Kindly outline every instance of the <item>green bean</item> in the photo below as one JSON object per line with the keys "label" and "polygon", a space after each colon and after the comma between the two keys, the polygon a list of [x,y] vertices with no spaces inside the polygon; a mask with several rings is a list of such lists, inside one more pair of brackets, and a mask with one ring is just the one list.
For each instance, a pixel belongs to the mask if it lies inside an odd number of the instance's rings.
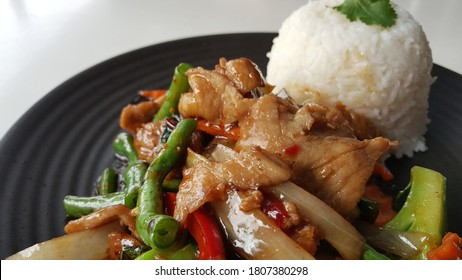
{"label": "green bean", "polygon": [[165,99],[161,107],[158,112],[154,118],[154,121],[160,121],[166,117],[170,117],[178,112],[178,105],[181,94],[185,92],[189,89],[189,83],[186,75],[185,74],[188,69],[192,68],[192,66],[186,63],[180,63],[175,69],[172,81],[166,95]]}
{"label": "green bean", "polygon": [[162,184],[162,188],[164,191],[173,192],[178,192],[178,189],[181,182],[181,179],[165,179]]}
{"label": "green bean", "polygon": [[98,189],[98,194],[103,195],[105,195],[111,193],[116,192],[117,188],[117,174],[113,168],[106,168],[102,173],[98,186],[97,191]]}
{"label": "green bean", "polygon": [[68,216],[72,218],[79,218],[83,216],[91,213],[100,209],[110,206],[118,204],[123,204],[124,200],[124,196],[123,192],[115,192],[110,194],[87,197],[81,197],[77,196],[69,195],[64,198],[64,205],[65,211]]}
{"label": "green bean", "polygon": [[143,249],[144,252],[135,257],[135,260],[144,260],[165,259],[169,260],[184,259],[197,259],[198,250],[197,245],[193,240],[192,244],[190,236],[186,231],[182,231],[177,238],[173,244],[167,248],[160,248],[154,247],[147,250]]}
{"label": "green bean", "polygon": [[[149,250],[142,253],[135,258],[135,260],[153,260],[158,257],[163,258],[170,260],[197,260],[198,256],[198,249],[196,245],[192,243],[190,243],[181,248],[175,252],[168,252],[164,250],[153,248]],[[177,245],[175,245],[173,249],[177,249]]]}
{"label": "green bean", "polygon": [[377,251],[370,246],[366,244],[363,254],[361,258],[364,260],[389,260],[389,258],[385,255]]}
{"label": "green bean", "polygon": [[154,248],[154,249],[149,250],[145,252],[144,252],[134,259],[137,260],[154,260],[156,256],[157,254],[158,256],[158,250]]}
{"label": "green bean", "polygon": [[122,251],[120,257],[121,260],[131,260],[135,259],[144,253],[148,250],[150,250],[150,247],[145,245],[140,245],[142,246],[134,247],[126,247],[122,246]]}
{"label": "green bean", "polygon": [[124,173],[125,188],[124,189],[124,205],[131,209],[135,207],[137,203],[138,193],[141,186],[142,185],[147,168],[147,164],[143,162],[138,162],[138,163],[131,165],[127,167]]}
{"label": "green bean", "polygon": [[128,208],[135,208],[139,189],[144,179],[145,174],[147,167],[146,163],[139,161],[139,157],[133,142],[133,137],[127,133],[123,132],[117,135],[113,143],[113,147],[116,153],[120,154],[128,159],[128,165],[125,169],[124,174],[124,180],[125,184],[124,193],[125,194],[124,203]]}
{"label": "green bean", "polygon": [[171,260],[197,260],[198,258],[198,248],[194,243],[190,243],[185,246],[174,253],[167,259]]}
{"label": "green bean", "polygon": [[[143,182],[147,167],[146,163],[140,162],[140,163],[132,166],[127,169],[124,174],[125,182],[126,186],[124,190],[125,196],[124,203],[127,207],[131,209],[137,206],[137,202],[139,190]],[[166,179],[162,184],[162,190],[170,192],[177,192],[182,179]]]}
{"label": "green bean", "polygon": [[168,250],[156,248],[155,247],[148,250],[142,253],[134,259],[137,260],[147,260],[164,259],[168,259],[168,256],[172,254],[171,249],[177,248],[177,244],[176,244],[170,248],[166,249]]}
{"label": "green bean", "polygon": [[115,139],[113,143],[113,147],[116,152],[117,153],[127,158],[129,163],[130,164],[128,165],[137,163],[139,159],[138,154],[134,146],[133,139],[133,137],[129,134],[125,132],[121,132],[123,133],[118,134]]}
{"label": "green bean", "polygon": [[179,122],[177,126],[170,136],[166,144],[166,148],[160,152],[156,159],[150,164],[146,172],[145,180],[139,192],[137,204],[138,206],[138,214],[136,223],[136,227],[139,234],[144,243],[152,247],[165,248],[171,245],[175,240],[177,232],[179,228],[179,223],[173,217],[163,214],[162,195],[162,184],[165,178],[186,150],[188,144],[198,121],[191,119],[184,119]]}

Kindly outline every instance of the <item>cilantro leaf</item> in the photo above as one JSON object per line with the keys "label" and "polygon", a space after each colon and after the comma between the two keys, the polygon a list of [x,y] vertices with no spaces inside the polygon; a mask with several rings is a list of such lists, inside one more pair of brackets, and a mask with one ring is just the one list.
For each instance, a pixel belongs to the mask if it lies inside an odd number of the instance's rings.
{"label": "cilantro leaf", "polygon": [[379,25],[385,27],[390,27],[394,25],[396,21],[397,15],[389,0],[345,0],[345,2],[339,6],[333,7],[338,11],[346,15],[350,21],[354,21],[359,20],[368,25]]}

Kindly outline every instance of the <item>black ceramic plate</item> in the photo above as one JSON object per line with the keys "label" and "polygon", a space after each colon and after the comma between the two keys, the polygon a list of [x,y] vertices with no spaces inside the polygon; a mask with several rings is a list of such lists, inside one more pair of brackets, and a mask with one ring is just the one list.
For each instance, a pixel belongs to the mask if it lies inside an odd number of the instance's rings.
{"label": "black ceramic plate", "polygon": [[[0,259],[4,258],[13,253],[36,243],[61,235],[66,219],[62,203],[63,197],[68,194],[89,195],[93,193],[95,181],[103,169],[113,164],[112,140],[119,130],[118,117],[121,109],[135,97],[138,90],[147,89],[167,88],[171,79],[173,68],[181,62],[185,62],[206,67],[213,67],[220,57],[232,58],[242,56],[250,58],[265,71],[267,56],[276,33],[258,33],[253,34],[230,34],[192,38],[164,43],[144,48],[116,57],[91,68],[65,82],[47,95],[35,105],[13,126],[0,143],[0,186],[1,196]],[[408,180],[410,167],[414,165],[425,166],[442,172],[448,179],[447,206],[449,217],[449,230],[462,233],[462,212],[458,203],[462,201],[462,76],[435,64],[433,74],[439,78],[432,88],[430,96],[430,116],[432,120],[427,135],[428,152],[418,154],[412,159],[390,160],[390,167],[404,185]]]}

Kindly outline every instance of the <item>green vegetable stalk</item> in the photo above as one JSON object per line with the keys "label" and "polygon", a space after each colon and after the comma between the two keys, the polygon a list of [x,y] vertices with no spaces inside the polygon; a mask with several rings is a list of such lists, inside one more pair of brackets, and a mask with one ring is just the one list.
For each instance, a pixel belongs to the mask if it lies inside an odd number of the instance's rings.
{"label": "green vegetable stalk", "polygon": [[125,183],[124,194],[125,194],[124,199],[124,205],[131,209],[137,206],[138,194],[144,180],[147,168],[147,164],[144,162],[139,162],[128,166],[124,172],[124,179]]}
{"label": "green vegetable stalk", "polygon": [[128,165],[125,170],[124,173],[125,188],[124,189],[124,205],[131,209],[135,207],[137,202],[138,193],[144,179],[147,167],[147,164],[139,160],[138,154],[134,146],[133,137],[129,134],[124,132],[117,135],[113,143],[113,147],[116,152],[117,153],[127,158],[128,160]]}
{"label": "green vegetable stalk", "polygon": [[[129,182],[126,188],[122,191],[93,196],[80,196],[68,195],[63,199],[65,212],[69,218],[79,218],[88,214],[106,207],[124,203],[128,208],[135,208],[138,194],[138,184],[133,184],[130,180],[135,180],[142,175],[136,174],[129,174]],[[178,179],[168,179],[163,181],[162,188],[165,191],[176,192],[181,181]],[[139,163],[145,166],[140,169],[135,168],[131,168],[129,173],[134,172],[143,172],[143,178],[147,167],[145,163]]]}
{"label": "green vegetable stalk", "polygon": [[116,192],[103,195],[94,196],[86,197],[82,197],[70,195],[65,196],[64,201],[64,205],[65,211],[68,216],[72,218],[79,218],[88,214],[106,207],[118,204],[123,204],[124,198],[123,192]]}
{"label": "green vegetable stalk", "polygon": [[133,139],[133,137],[129,134],[125,132],[121,132],[123,133],[118,134],[114,140],[113,143],[113,147],[116,153],[120,154],[128,159],[128,164],[130,165],[135,164],[139,161],[138,154],[134,146]]}
{"label": "green vegetable stalk", "polygon": [[416,258],[419,259],[426,259],[426,253],[441,244],[442,238],[445,232],[446,224],[445,202],[446,192],[446,178],[441,174],[435,171],[421,167],[416,166],[411,169],[411,179],[409,184],[404,191],[409,188],[409,193],[403,206],[394,218],[384,226],[387,228],[399,231],[412,233],[413,232],[419,233],[425,236],[419,246],[419,253]]}
{"label": "green vegetable stalk", "polygon": [[170,136],[165,146],[165,149],[161,151],[155,160],[148,167],[143,185],[140,189],[138,197],[138,213],[136,227],[139,234],[144,243],[154,248],[165,248],[171,245],[175,240],[177,232],[179,228],[179,223],[173,217],[163,214],[162,193],[162,184],[165,178],[186,150],[189,142],[197,124],[197,121],[190,119],[183,119],[178,124]]}
{"label": "green vegetable stalk", "polygon": [[193,67],[186,63],[180,63],[175,69],[172,81],[168,90],[164,101],[161,107],[158,112],[154,118],[154,121],[161,121],[166,117],[170,117],[173,115],[178,113],[178,104],[182,93],[186,92],[189,88],[189,83],[186,75],[186,71]]}
{"label": "green vegetable stalk", "polygon": [[103,195],[109,194],[117,191],[117,174],[113,168],[106,168],[102,173],[98,186],[98,194]]}
{"label": "green vegetable stalk", "polygon": [[171,255],[168,260],[197,260],[198,258],[198,250],[197,245],[193,243],[189,243],[179,250]]}
{"label": "green vegetable stalk", "polygon": [[363,260],[389,260],[389,258],[385,255],[380,253],[370,246],[366,244],[362,257]]}
{"label": "green vegetable stalk", "polygon": [[383,250],[385,255],[366,245],[362,258],[368,260],[392,258],[395,259],[427,259],[427,252],[441,244],[442,237],[445,232],[445,222],[446,218],[445,209],[445,196],[446,180],[443,175],[435,171],[421,167],[416,166],[411,169],[411,178],[409,184],[398,196],[404,196],[405,193],[409,192],[402,207],[392,220],[382,227],[376,227],[369,223],[357,223],[357,228],[363,235],[371,246]]}

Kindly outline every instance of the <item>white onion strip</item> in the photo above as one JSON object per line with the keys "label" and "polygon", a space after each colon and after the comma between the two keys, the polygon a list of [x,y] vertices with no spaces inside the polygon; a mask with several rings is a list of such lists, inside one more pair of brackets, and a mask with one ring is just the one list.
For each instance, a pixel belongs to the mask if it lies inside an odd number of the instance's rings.
{"label": "white onion strip", "polygon": [[231,191],[226,202],[222,202],[216,201],[209,203],[214,210],[225,230],[229,240],[240,255],[248,259],[259,260],[312,260],[315,258],[301,247],[271,222],[264,213],[257,209],[245,212],[239,209],[241,198],[237,192]]}
{"label": "white onion strip", "polygon": [[[331,207],[318,198],[292,182],[288,182],[271,188],[266,189],[275,195],[295,204],[299,213],[304,220],[308,221],[314,225],[320,230],[324,237],[339,253],[345,259],[359,259],[364,251],[365,240],[360,233],[356,230],[354,226],[347,221]],[[210,156],[211,159],[220,162],[228,159],[236,155],[235,151],[223,145],[217,145],[213,150]]]}
{"label": "white onion strip", "polygon": [[55,238],[41,243],[36,244],[17,253],[7,258],[7,260],[89,260],[108,259],[108,233],[115,231],[124,231],[124,227],[117,221],[111,223],[95,228],[74,233]]}
{"label": "white onion strip", "polygon": [[322,233],[324,237],[340,254],[345,259],[359,259],[364,249],[365,240],[359,232],[347,221],[333,209],[317,197],[306,191],[302,188],[291,182],[287,182],[280,185],[266,189],[275,195],[295,204],[299,213],[303,219],[308,221],[315,225]]}

